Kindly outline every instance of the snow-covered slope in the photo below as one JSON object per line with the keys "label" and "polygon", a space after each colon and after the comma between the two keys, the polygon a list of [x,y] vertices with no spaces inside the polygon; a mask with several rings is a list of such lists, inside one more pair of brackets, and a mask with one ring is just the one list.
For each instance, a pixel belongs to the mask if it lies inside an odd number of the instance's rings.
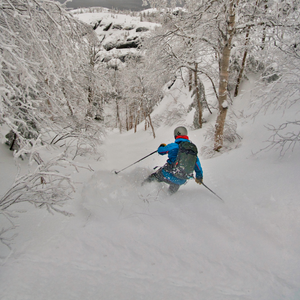
{"label": "snow-covered slope", "polygon": [[[155,150],[159,144],[173,142],[173,128],[182,123],[189,128],[189,138],[200,148],[208,143],[204,137],[207,127],[213,125],[215,116],[210,116],[203,129],[192,130],[192,115],[185,112],[190,101],[188,92],[177,82],[151,116],[156,123],[156,139],[140,125],[137,133],[129,132],[121,134],[115,131],[109,133],[100,150],[103,156],[102,160],[96,162],[87,158],[83,162],[92,166],[94,172],[83,170],[72,175],[78,189],[74,199],[64,208],[73,214],[72,218],[58,214],[52,215],[29,205],[14,207],[27,211],[14,220],[20,226],[13,231],[19,235],[13,239],[12,252],[0,243],[0,300],[49,300],[56,299],[67,300],[98,299],[125,300],[139,299],[148,300],[254,300],[300,300],[300,227],[299,146],[281,158],[276,151],[254,153],[266,146],[264,142],[270,134],[264,125],[270,123],[277,125],[288,119],[293,119],[298,108],[294,106],[283,115],[282,112],[261,114],[254,120],[237,118],[238,134],[244,138],[235,149],[209,159],[200,154],[205,184],[223,198],[223,203],[204,187],[190,181],[173,196],[168,195],[164,184],[154,183],[141,187],[141,181],[152,172],[152,168],[165,162],[165,157],[155,154],[116,175],[113,171],[122,169]],[[8,151],[1,144],[1,192],[10,186],[15,173],[14,162],[8,160]],[[235,101],[233,108],[237,117],[243,109],[246,116],[249,112],[249,87],[245,86],[244,91]],[[181,108],[185,113],[184,118],[179,117],[171,122],[164,122],[171,110]],[[5,221],[1,214],[0,225]]]}
{"label": "snow-covered slope", "polygon": [[[27,207],[28,212],[21,215],[17,222],[20,226],[16,230],[20,236],[15,237],[12,252],[5,258],[9,251],[1,244],[0,298],[5,300],[76,299],[162,299],[251,300],[256,299],[263,300],[300,299],[300,230],[299,215],[300,211],[299,194],[299,148],[280,159],[275,151],[262,152],[255,156],[251,154],[263,147],[263,141],[270,135],[262,125],[269,122],[281,123],[282,114],[259,115],[255,122],[247,122],[243,119],[237,121],[243,140],[239,148],[211,159],[201,158],[205,183],[225,200],[224,204],[205,188],[190,181],[173,196],[167,196],[165,185],[156,183],[141,187],[140,183],[144,177],[152,172],[152,167],[164,164],[165,158],[155,154],[117,175],[113,171],[123,168],[156,149],[161,142],[171,142],[174,125],[170,126],[163,125],[156,130],[157,139],[153,139],[150,132],[143,131],[142,126],[136,134],[128,132],[121,135],[116,132],[109,133],[101,149],[104,159],[98,162],[89,162],[95,171],[77,174],[78,192],[75,199],[66,207],[74,216],[51,215],[45,211]],[[189,131],[189,137],[200,147],[205,143],[202,130]],[[248,107],[243,95],[236,101],[239,109]],[[293,115],[292,111],[286,113],[285,118]]]}

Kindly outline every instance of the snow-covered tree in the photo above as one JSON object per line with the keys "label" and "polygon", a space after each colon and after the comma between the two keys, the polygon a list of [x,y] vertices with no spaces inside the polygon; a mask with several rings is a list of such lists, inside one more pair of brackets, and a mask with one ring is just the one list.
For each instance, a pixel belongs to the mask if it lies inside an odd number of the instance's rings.
{"label": "snow-covered tree", "polygon": [[[206,75],[212,83],[218,100],[218,115],[215,127],[214,140],[214,150],[218,151],[223,145],[224,129],[227,112],[230,105],[230,90],[235,88],[235,94],[238,94],[239,86],[242,79],[248,58],[253,60],[258,52],[267,51],[266,46],[273,38],[275,34],[288,26],[286,21],[288,13],[292,8],[296,12],[295,1],[286,0],[282,1],[253,0],[199,1],[188,0],[182,1],[184,13],[177,17],[172,9],[166,10],[169,1],[146,0],[145,2],[166,12],[169,16],[169,21],[156,36],[156,41],[162,49],[162,61],[167,68],[171,68],[175,71],[179,68],[186,67],[194,70],[193,65],[198,66],[198,72]],[[262,70],[267,69],[271,59],[265,56],[265,61],[260,62],[256,60],[257,65],[262,65]],[[171,1],[171,6],[174,10],[176,1]],[[267,76],[271,79],[270,72]],[[297,25],[291,26],[295,29]]]}
{"label": "snow-covered tree", "polygon": [[153,61],[146,55],[142,59],[134,57],[128,59],[126,63],[127,67],[122,70],[124,80],[122,81],[123,91],[131,109],[135,114],[139,115],[139,121],[135,122],[135,126],[142,121],[145,120],[145,129],[150,126],[155,139],[155,131],[152,123],[151,116],[154,107],[162,98],[162,86],[166,83],[165,78],[159,76],[153,67]]}
{"label": "snow-covered tree", "polygon": [[195,110],[193,122],[194,128],[197,129],[202,128],[203,121],[204,121],[202,116],[203,114],[203,108],[205,107],[212,113],[209,108],[206,99],[205,88],[203,83],[198,75],[197,68],[197,64],[196,64],[194,73],[190,69],[189,76],[189,90],[192,91],[193,102],[192,103],[189,107],[190,111],[193,107]]}
{"label": "snow-covered tree", "polygon": [[20,148],[28,139],[35,138],[40,134],[45,143],[45,133],[59,133],[62,128],[71,123],[79,129],[81,121],[85,119],[88,102],[87,82],[92,77],[87,73],[88,59],[88,44],[83,37],[91,33],[91,29],[87,26],[73,18],[59,3],[51,1],[9,1],[3,0],[1,4],[0,18],[1,64],[0,82],[2,87],[1,92],[0,123],[7,123],[13,134],[13,140]]}
{"label": "snow-covered tree", "polygon": [[[73,188],[70,178],[62,173],[63,168],[69,164],[75,165],[71,160],[84,153],[94,151],[101,135],[101,124],[89,116],[88,111],[89,106],[97,102],[95,86],[96,82],[95,69],[92,63],[93,57],[89,51],[91,45],[95,45],[95,37],[91,28],[85,24],[77,20],[57,2],[44,0],[10,0],[1,0],[0,7],[0,126],[4,126],[10,130],[7,136],[9,145],[14,152],[15,158],[28,157],[31,167],[27,174],[16,178],[15,184],[0,198],[0,214],[10,217],[8,210],[11,205],[26,201],[51,210],[58,211],[57,206],[69,199],[69,195]],[[48,161],[40,153],[46,151],[47,145],[53,149],[59,149],[60,154]]]}
{"label": "snow-covered tree", "polygon": [[[260,87],[260,97],[255,103],[258,107],[255,115],[262,111],[273,110],[280,110],[284,112],[291,107],[298,103],[300,99],[300,89],[299,85],[300,79],[300,33],[299,29],[300,23],[300,8],[299,3],[292,1],[286,1],[277,3],[276,10],[269,19],[271,24],[265,32],[265,38],[271,42],[264,45],[266,51],[272,58],[262,74],[262,79]],[[287,151],[293,149],[300,141],[300,134],[298,112],[299,111],[295,110],[295,118],[291,120],[286,120],[278,127],[270,124],[266,127],[270,130],[271,134],[267,148],[274,148],[279,149],[282,155]]]}
{"label": "snow-covered tree", "polygon": [[[213,64],[219,71],[218,79],[219,85],[218,96],[219,112],[216,124],[214,149],[219,150],[223,144],[223,132],[228,106],[228,88],[230,55],[232,47],[232,41],[235,34],[235,27],[236,10],[238,1],[231,0],[229,1],[207,1],[203,2],[185,1],[185,7],[188,12],[179,18],[172,17],[172,26],[161,37],[164,44],[164,48],[167,53],[166,57],[170,57],[177,67],[184,67],[191,68],[195,71],[206,74],[214,82],[212,78],[213,71],[211,71]],[[155,1],[150,1],[151,6],[162,5]],[[193,67],[197,65],[197,70]]]}
{"label": "snow-covered tree", "polygon": [[165,77],[164,74],[160,74],[155,67],[156,64],[151,55],[148,55],[147,50],[143,49],[140,55],[128,55],[123,66],[118,66],[117,68],[111,69],[110,78],[111,86],[110,91],[108,94],[111,103],[114,103],[116,126],[120,128],[120,132],[124,128],[128,130],[133,128],[136,133],[137,126],[144,121],[145,123],[145,129],[151,128],[154,139],[155,137],[155,131],[151,116],[154,106],[159,103],[162,98],[162,87],[169,79],[169,77]]}

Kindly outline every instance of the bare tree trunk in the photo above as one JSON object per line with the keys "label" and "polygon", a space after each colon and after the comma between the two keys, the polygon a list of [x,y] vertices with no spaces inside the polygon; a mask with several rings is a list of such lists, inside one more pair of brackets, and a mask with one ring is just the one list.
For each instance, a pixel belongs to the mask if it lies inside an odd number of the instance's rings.
{"label": "bare tree trunk", "polygon": [[149,125],[148,124],[147,116],[144,112],[144,116],[145,120],[143,121],[145,121],[144,126],[145,131],[146,131]]}
{"label": "bare tree trunk", "polygon": [[151,115],[149,113],[148,117],[150,126],[152,130],[154,140],[156,137],[154,127],[152,123]]}
{"label": "bare tree trunk", "polygon": [[122,131],[122,127],[119,111],[119,106],[117,98],[116,101],[116,126],[117,128],[119,123],[119,128],[121,134]]}
{"label": "bare tree trunk", "polygon": [[129,119],[129,129],[127,130],[131,130],[133,127],[133,116],[130,112]]}
{"label": "bare tree trunk", "polygon": [[[263,51],[265,47],[266,35],[266,24],[263,29],[263,33],[262,40],[261,48]],[[265,12],[267,11],[268,7],[268,0],[264,0],[265,4],[264,8]]]}
{"label": "bare tree trunk", "polygon": [[229,15],[229,19],[227,25],[227,33],[224,47],[223,48],[220,65],[219,88],[219,115],[218,115],[215,127],[214,150],[217,151],[221,149],[223,145],[223,135],[228,106],[227,100],[228,92],[229,65],[231,52],[232,40],[235,33],[235,8],[238,4],[239,0],[231,0],[229,4],[229,9],[228,11]]}
{"label": "bare tree trunk", "polygon": [[192,81],[193,73],[191,69],[188,70],[189,74],[189,82],[188,83],[189,87],[189,91],[193,90],[192,89],[192,85],[193,87]]}
{"label": "bare tree trunk", "polygon": [[[242,78],[246,63],[247,53],[248,55],[248,50],[246,47],[245,50],[243,57],[241,66],[239,74],[237,79],[237,83],[235,88],[234,97],[237,97],[239,92],[239,88]],[[246,46],[247,46],[249,42],[249,38],[250,28],[248,27],[246,34],[245,48]]]}
{"label": "bare tree trunk", "polygon": [[196,101],[198,108],[199,113],[198,118],[199,128],[202,128],[202,107],[200,98],[200,94],[198,82],[198,74],[197,76],[198,70],[198,63],[195,63],[194,80],[195,89],[196,97]]}
{"label": "bare tree trunk", "polygon": [[129,121],[128,108],[126,104],[126,118],[125,116],[126,120],[126,131],[129,131]]}
{"label": "bare tree trunk", "polygon": [[135,120],[134,129],[134,133],[138,132],[137,131],[137,127],[139,119],[139,115],[138,117],[139,112],[137,111],[136,110]]}
{"label": "bare tree trunk", "polygon": [[92,119],[93,115],[93,111],[94,111],[92,103],[93,103],[94,95],[94,94],[93,90],[91,86],[88,86],[88,105],[86,115],[87,117],[91,117]]}

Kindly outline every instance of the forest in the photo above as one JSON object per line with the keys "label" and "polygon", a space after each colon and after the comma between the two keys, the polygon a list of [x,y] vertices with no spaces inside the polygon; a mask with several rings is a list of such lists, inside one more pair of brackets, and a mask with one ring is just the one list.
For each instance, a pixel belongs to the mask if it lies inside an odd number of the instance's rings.
{"label": "forest", "polygon": [[[65,207],[66,202],[73,198],[77,188],[66,169],[81,172],[93,171],[93,164],[101,163],[103,157],[99,150],[106,142],[107,134],[113,132],[125,137],[128,132],[138,136],[140,131],[147,132],[153,141],[164,126],[172,126],[192,115],[193,120],[189,130],[207,141],[199,153],[203,158],[216,159],[231,152],[243,138],[239,131],[236,112],[233,108],[237,101],[243,101],[243,84],[251,82],[250,110],[242,112],[253,121],[259,115],[279,112],[283,115],[288,111],[289,118],[273,124],[261,124],[261,130],[268,128],[268,139],[262,151],[275,151],[281,159],[299,147],[300,137],[300,123],[298,107],[300,98],[300,5],[297,0],[209,0],[205,1],[183,0],[177,8],[176,1],[158,0],[144,0],[144,4],[150,4],[151,9],[140,12],[126,12],[107,10],[100,8],[69,11],[60,2],[45,0],[0,0],[0,57],[1,61],[0,84],[0,137],[11,154],[11,159],[18,167],[18,171],[12,186],[1,186],[0,205],[0,215],[5,224],[0,230],[0,240],[9,250],[13,239],[9,233],[16,230],[15,218],[20,204],[28,203],[52,213],[60,213],[64,216],[72,215]],[[168,91],[179,86],[188,91],[188,108],[178,105],[171,108],[163,104]],[[84,20],[84,14],[102,12],[116,21],[107,21],[98,19]],[[126,26],[120,24],[120,20],[128,15],[137,21]],[[164,109],[163,114],[155,113],[158,108]],[[122,35],[109,34],[114,30]]]}
{"label": "forest", "polygon": [[[77,156],[95,152],[103,137],[106,127],[117,127],[122,132],[137,127],[141,122],[145,122],[145,129],[150,128],[155,139],[155,129],[151,117],[152,110],[163,98],[163,88],[166,84],[170,87],[178,78],[182,78],[192,92],[192,106],[195,110],[194,128],[201,128],[204,121],[203,111],[218,113],[216,123],[208,134],[213,141],[211,152],[222,151],[224,140],[233,141],[238,138],[233,120],[227,121],[231,106],[239,92],[241,83],[251,76],[257,79],[257,89],[261,90],[260,99],[255,99],[258,111],[290,107],[299,101],[299,43],[300,39],[299,16],[299,5],[297,1],[257,1],[184,1],[183,9],[167,8],[167,1],[145,1],[157,10],[140,14],[140,18],[148,19],[159,25],[145,38],[138,39],[138,54],[125,55],[123,66],[110,65],[102,58],[105,51],[105,35],[101,41],[92,26],[80,21],[56,1],[21,1],[16,0],[1,2],[1,99],[0,124],[15,158],[27,156],[39,166],[37,173],[25,179],[31,182],[32,193],[40,193],[37,180],[41,183],[67,180],[58,174],[54,175],[50,170],[56,164],[72,164]],[[270,128],[274,140],[269,147],[278,146],[284,152],[299,142],[299,131],[288,131],[289,126],[300,126],[297,118],[283,124],[278,128]],[[46,146],[64,148],[64,154],[47,162],[40,156],[39,149]],[[1,199],[1,211],[6,210],[11,204],[22,200],[17,192],[11,191]],[[215,102],[207,103],[203,80],[208,82],[215,95]],[[53,191],[51,187],[45,197],[45,205],[52,207]],[[109,105],[112,110],[110,121],[105,123],[104,110]],[[58,202],[67,197],[61,190]]]}

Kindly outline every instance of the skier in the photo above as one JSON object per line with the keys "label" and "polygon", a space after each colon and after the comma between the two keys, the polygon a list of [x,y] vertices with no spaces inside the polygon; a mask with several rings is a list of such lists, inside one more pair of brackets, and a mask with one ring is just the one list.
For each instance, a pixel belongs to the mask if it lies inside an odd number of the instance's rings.
{"label": "skier", "polygon": [[142,185],[149,182],[156,181],[161,182],[165,182],[169,184],[169,193],[172,194],[178,190],[181,185],[185,184],[188,179],[193,177],[193,170],[196,174],[195,182],[202,185],[203,177],[203,171],[201,166],[200,161],[197,155],[197,148],[193,143],[189,141],[187,130],[185,127],[181,126],[174,129],[174,134],[175,142],[167,145],[163,144],[160,145],[157,151],[160,155],[168,154],[168,159],[165,165],[157,171],[153,173],[147,178],[143,181]]}

